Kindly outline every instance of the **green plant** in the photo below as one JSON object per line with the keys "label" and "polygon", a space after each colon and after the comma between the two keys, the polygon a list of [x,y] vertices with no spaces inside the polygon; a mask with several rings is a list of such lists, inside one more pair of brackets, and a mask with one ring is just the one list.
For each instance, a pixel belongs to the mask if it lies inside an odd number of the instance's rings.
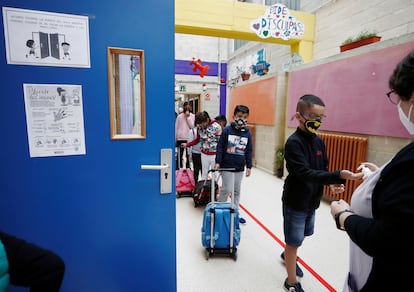
{"label": "green plant", "polygon": [[342,45],[348,44],[353,42],[368,38],[377,35],[377,32],[375,31],[370,32],[366,30],[365,31],[361,31],[356,37],[349,37],[345,40],[343,41]]}
{"label": "green plant", "polygon": [[278,147],[276,150],[275,154],[274,167],[274,171],[275,175],[279,178],[281,178],[283,177],[284,169],[284,148],[282,147]]}
{"label": "green plant", "polygon": [[283,147],[279,147],[276,151],[275,156],[275,163],[276,169],[278,169],[283,168],[284,158],[284,149]]}

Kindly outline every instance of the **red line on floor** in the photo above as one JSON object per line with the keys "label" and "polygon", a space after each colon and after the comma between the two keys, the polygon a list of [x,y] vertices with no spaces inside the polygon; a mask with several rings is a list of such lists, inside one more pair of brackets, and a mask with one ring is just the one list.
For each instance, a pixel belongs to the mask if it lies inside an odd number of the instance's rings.
{"label": "red line on floor", "polygon": [[[272,232],[260,221],[249,211],[241,204],[239,204],[239,207],[247,214],[269,235],[280,245],[284,248],[285,248],[285,243],[280,239]],[[312,274],[317,280],[331,292],[336,292],[335,288],[334,288],[325,280],[317,273],[307,264],[299,257],[297,257],[298,262]]]}

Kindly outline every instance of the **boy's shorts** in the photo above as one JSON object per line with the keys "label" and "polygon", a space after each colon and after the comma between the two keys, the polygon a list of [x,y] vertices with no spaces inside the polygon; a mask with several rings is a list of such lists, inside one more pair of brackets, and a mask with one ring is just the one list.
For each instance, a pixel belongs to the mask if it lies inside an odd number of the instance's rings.
{"label": "boy's shorts", "polygon": [[290,246],[299,247],[302,243],[306,235],[307,236],[311,236],[314,232],[315,210],[305,211],[297,211],[283,205],[284,229],[285,243]]}

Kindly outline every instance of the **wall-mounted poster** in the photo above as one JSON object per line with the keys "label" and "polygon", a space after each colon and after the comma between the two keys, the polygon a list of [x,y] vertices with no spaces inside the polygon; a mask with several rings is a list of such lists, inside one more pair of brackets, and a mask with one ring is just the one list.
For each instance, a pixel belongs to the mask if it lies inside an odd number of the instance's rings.
{"label": "wall-mounted poster", "polygon": [[77,67],[90,68],[90,57],[89,38],[88,17],[67,14],[53,13],[40,11],[3,7],[3,18],[6,47],[6,56],[8,64],[34,65],[49,66]]}
{"label": "wall-mounted poster", "polygon": [[81,155],[86,153],[85,146],[82,95],[82,87],[78,85],[35,84],[24,84],[24,94],[27,126],[30,157],[62,156],[73,155]]}

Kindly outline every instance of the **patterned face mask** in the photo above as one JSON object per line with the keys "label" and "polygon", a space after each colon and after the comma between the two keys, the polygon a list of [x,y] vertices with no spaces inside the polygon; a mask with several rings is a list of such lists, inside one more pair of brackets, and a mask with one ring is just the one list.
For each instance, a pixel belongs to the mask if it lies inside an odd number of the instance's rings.
{"label": "patterned face mask", "polygon": [[247,120],[242,118],[237,118],[239,119],[235,119],[235,122],[238,127],[243,127],[247,124]]}
{"label": "patterned face mask", "polygon": [[317,131],[321,124],[321,121],[317,120],[306,120],[305,118],[305,122],[304,124],[305,128],[309,133],[316,134]]}

